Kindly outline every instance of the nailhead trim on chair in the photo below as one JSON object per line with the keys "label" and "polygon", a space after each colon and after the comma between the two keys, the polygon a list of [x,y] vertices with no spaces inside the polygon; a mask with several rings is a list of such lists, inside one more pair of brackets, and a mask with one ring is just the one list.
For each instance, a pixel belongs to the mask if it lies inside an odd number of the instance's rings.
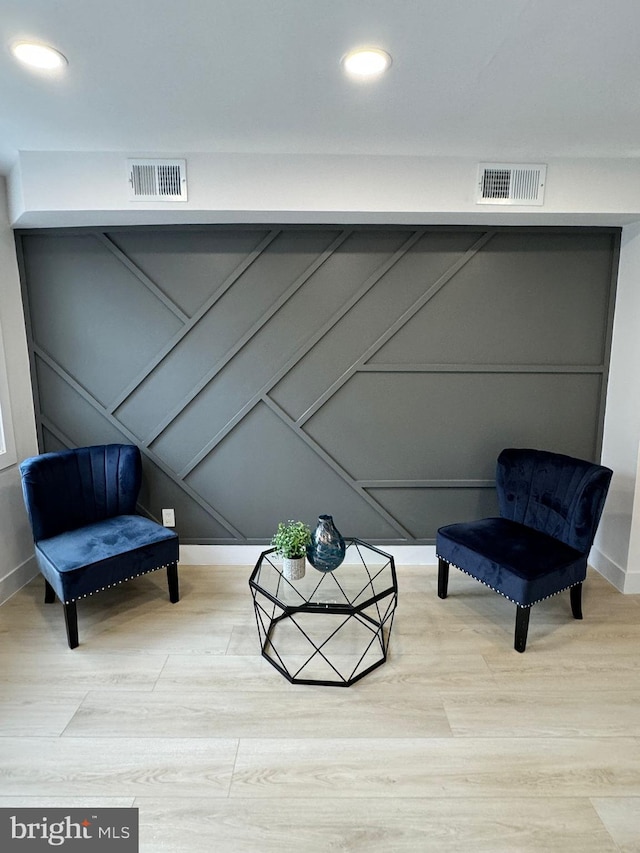
{"label": "nailhead trim on chair", "polygon": [[[541,601],[546,600],[567,590],[582,583],[581,581],[569,585],[556,592],[538,599],[530,604],[524,605],[506,595],[504,592],[496,589],[489,584],[473,575],[466,570],[452,563],[449,563],[453,567],[473,578],[502,596],[513,603],[520,607],[529,608]],[[436,556],[448,563],[448,561],[436,553]]]}
{"label": "nailhead trim on chair", "polygon": [[92,595],[110,588],[118,586],[130,580],[152,572],[167,568],[174,564],[172,563],[156,567],[124,579],[116,583],[108,585],[92,592],[64,602],[66,604],[68,604],[81,599],[92,596]]}

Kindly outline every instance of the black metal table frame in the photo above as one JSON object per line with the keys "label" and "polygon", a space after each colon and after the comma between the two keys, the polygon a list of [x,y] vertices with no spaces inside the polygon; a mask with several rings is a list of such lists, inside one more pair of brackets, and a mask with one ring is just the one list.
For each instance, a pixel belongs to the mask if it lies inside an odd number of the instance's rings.
{"label": "black metal table frame", "polygon": [[[291,683],[313,685],[349,687],[386,662],[390,635],[397,601],[398,589],[395,565],[393,556],[358,538],[345,538],[345,543],[355,545],[368,579],[355,599],[370,585],[374,594],[356,605],[351,602],[338,580],[339,575],[334,573],[333,580],[349,603],[307,601],[298,605],[287,605],[277,597],[282,583],[290,583],[273,563],[268,561],[279,575],[278,584],[275,594],[270,593],[256,581],[262,566],[262,561],[276,551],[275,547],[261,553],[249,581],[254,601],[255,613],[259,636],[264,635],[261,650],[262,656]],[[347,679],[321,650],[352,618],[372,632],[372,638],[353,668],[351,675]],[[283,619],[291,619],[314,651],[293,675],[288,671],[272,641],[272,633]],[[294,618],[297,613],[342,615],[346,618],[318,646]],[[306,667],[316,655],[320,655],[337,675],[339,680],[300,678],[297,674]],[[384,557],[388,560],[373,574],[361,553],[359,545]],[[382,657],[356,675],[353,675],[377,639]],[[389,566],[391,577],[391,586],[376,594],[373,585],[377,576]],[[258,594],[270,601],[281,613],[276,616],[267,612],[256,599]],[[383,614],[378,603],[389,597],[388,605]],[[362,611],[375,606],[377,619]],[[313,596],[324,580],[322,572],[317,584],[309,597]],[[268,621],[268,628],[261,624],[259,614],[261,610]],[[267,653],[267,646],[273,650],[277,661]],[[387,639],[383,634],[387,627]]]}

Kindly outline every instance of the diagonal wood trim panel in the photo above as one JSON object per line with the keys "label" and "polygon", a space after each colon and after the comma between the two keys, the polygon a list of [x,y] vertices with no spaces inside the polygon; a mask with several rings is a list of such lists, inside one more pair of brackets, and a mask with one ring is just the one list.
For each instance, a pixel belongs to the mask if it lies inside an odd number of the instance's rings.
{"label": "diagonal wood trim panel", "polygon": [[331,513],[342,533],[378,543],[431,544],[441,523],[495,513],[494,460],[504,445],[538,446],[593,459],[599,458],[611,336],[619,231],[615,229],[552,229],[445,227],[244,226],[38,230],[17,232],[42,450],[112,441],[136,442],[144,454],[143,510],[158,519],[163,507],[174,507],[183,543],[268,543],[279,519],[301,518],[313,525],[318,514]]}

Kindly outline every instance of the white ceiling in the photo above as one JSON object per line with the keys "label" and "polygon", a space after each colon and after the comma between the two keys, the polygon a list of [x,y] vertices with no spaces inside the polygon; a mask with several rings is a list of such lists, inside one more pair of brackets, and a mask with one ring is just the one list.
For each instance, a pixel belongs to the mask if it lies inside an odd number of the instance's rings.
{"label": "white ceiling", "polygon": [[[639,157],[640,153],[640,0],[0,0],[0,172],[8,172],[19,150],[66,151],[118,151],[136,154],[183,154],[205,152],[328,153],[465,156],[481,160],[542,162],[554,157]],[[20,37],[48,42],[63,52],[70,62],[64,73],[54,78],[28,71],[16,64],[7,46]],[[339,61],[346,51],[357,45],[381,46],[394,56],[391,71],[377,83],[357,83],[344,76]]]}

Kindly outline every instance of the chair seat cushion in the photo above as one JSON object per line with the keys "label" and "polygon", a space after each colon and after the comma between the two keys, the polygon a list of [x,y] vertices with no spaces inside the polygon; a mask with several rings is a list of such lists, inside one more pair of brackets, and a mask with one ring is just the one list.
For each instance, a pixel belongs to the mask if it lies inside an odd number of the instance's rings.
{"label": "chair seat cushion", "polygon": [[120,515],[36,542],[36,555],[40,569],[62,601],[68,602],[131,578],[178,561],[178,537],[176,533],[143,516],[133,515]]}
{"label": "chair seat cushion", "polygon": [[436,548],[437,555],[521,606],[528,606],[583,581],[586,576],[587,556],[551,536],[506,518],[488,518],[473,522],[452,524],[438,529]]}

